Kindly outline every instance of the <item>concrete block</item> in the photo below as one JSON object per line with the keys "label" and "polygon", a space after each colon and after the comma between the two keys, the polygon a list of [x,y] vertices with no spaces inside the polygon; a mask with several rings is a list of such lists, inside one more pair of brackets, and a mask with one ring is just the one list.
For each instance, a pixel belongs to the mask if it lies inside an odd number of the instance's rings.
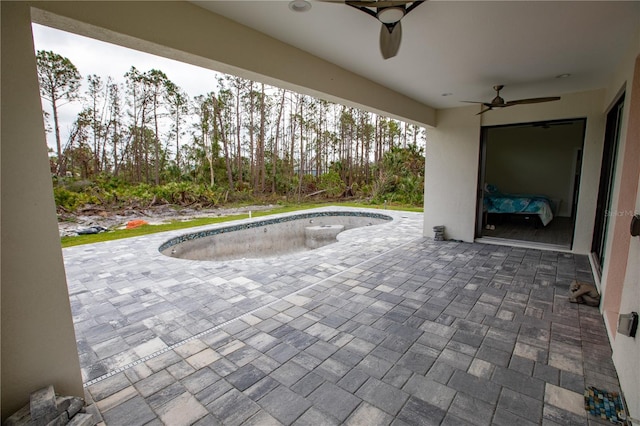
{"label": "concrete block", "polygon": [[61,413],[56,417],[48,422],[45,423],[42,418],[33,422],[34,425],[38,425],[55,426],[63,426],[67,425],[69,421],[69,417],[66,411],[64,411]]}
{"label": "concrete block", "polygon": [[96,425],[96,423],[92,415],[88,413],[77,413],[71,420],[68,424],[68,426],[92,426]]}
{"label": "concrete block", "polygon": [[84,405],[84,401],[80,398],[76,397],[72,397],[71,404],[67,407],[66,411],[69,417],[69,418],[73,418],[74,416],[82,411],[83,411]]}
{"label": "concrete block", "polygon": [[8,418],[7,418],[3,424],[3,426],[21,426],[28,425],[31,421],[30,408],[30,404],[27,404],[13,414]]}
{"label": "concrete block", "polygon": [[55,418],[58,414],[55,392],[53,386],[51,385],[34,392],[30,395],[30,411],[32,420],[37,422],[38,420],[46,418],[50,419]]}

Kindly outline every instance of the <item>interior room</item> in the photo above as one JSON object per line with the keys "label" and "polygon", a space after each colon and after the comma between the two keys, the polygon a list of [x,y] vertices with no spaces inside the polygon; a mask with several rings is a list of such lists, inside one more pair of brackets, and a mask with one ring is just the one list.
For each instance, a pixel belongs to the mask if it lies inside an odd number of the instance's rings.
{"label": "interior room", "polygon": [[586,119],[568,119],[502,126],[484,127],[482,133],[481,177],[483,213],[479,219],[478,236],[485,238],[495,238],[531,242],[556,246],[563,249],[570,249],[573,237]]}

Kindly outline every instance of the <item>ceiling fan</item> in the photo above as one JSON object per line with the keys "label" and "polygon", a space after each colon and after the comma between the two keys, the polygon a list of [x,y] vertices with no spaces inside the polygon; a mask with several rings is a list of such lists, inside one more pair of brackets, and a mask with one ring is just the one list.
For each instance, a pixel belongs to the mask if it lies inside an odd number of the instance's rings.
{"label": "ceiling fan", "polygon": [[516,100],[505,102],[503,98],[500,96],[500,92],[504,87],[504,85],[496,85],[492,87],[496,91],[496,95],[491,102],[471,101],[462,101],[468,103],[478,103],[484,105],[486,108],[480,111],[477,115],[482,114],[495,108],[503,108],[512,106],[517,105],[539,103],[554,101],[560,100],[560,97],[549,97],[533,98]]}
{"label": "ceiling fan", "polygon": [[380,21],[382,24],[380,34],[380,48],[383,58],[386,59],[396,56],[399,50],[402,37],[401,19],[426,0],[415,1],[405,0],[376,0],[369,1],[361,0],[345,0],[345,4],[364,12]]}

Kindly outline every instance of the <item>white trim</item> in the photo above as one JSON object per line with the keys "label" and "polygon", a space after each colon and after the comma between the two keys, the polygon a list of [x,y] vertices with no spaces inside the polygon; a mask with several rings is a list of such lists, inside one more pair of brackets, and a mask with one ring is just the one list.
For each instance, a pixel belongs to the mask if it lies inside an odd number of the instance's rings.
{"label": "white trim", "polygon": [[597,260],[595,256],[595,253],[591,252],[588,255],[588,257],[595,283],[599,293],[602,294],[601,279],[601,278],[598,273],[599,268],[598,268],[597,264]]}
{"label": "white trim", "polygon": [[516,247],[560,252],[569,253],[574,253],[571,249],[566,246],[562,245],[549,244],[526,241],[508,239],[492,237],[483,237],[474,239],[474,242],[480,243]]}

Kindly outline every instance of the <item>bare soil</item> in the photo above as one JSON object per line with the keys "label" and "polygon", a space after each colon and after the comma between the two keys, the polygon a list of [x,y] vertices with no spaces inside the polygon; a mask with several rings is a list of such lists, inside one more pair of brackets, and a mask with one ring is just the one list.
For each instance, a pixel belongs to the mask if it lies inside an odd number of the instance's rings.
{"label": "bare soil", "polygon": [[140,209],[130,209],[118,211],[108,211],[96,208],[87,207],[78,214],[64,212],[58,213],[58,223],[60,236],[75,236],[77,232],[91,227],[98,226],[111,230],[125,227],[130,220],[144,220],[151,224],[158,224],[167,223],[173,220],[190,220],[202,217],[218,217],[245,214],[251,211],[261,211],[273,209],[274,205],[257,205],[241,207],[199,208],[201,209],[188,208],[172,205],[161,205]]}

